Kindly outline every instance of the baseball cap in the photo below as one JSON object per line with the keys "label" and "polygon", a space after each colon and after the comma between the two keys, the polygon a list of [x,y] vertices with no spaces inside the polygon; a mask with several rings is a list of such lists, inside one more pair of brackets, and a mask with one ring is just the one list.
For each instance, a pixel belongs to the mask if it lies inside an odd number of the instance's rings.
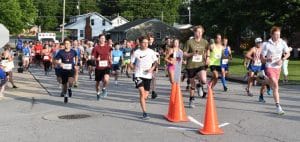
{"label": "baseball cap", "polygon": [[258,43],[262,43],[263,42],[261,38],[259,38],[259,37],[255,39],[255,43],[257,44]]}

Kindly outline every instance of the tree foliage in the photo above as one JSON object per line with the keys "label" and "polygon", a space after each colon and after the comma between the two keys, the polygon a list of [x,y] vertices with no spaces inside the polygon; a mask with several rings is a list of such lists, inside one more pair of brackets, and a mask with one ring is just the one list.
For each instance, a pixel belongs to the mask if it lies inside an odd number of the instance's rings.
{"label": "tree foliage", "polygon": [[1,23],[7,27],[9,29],[10,33],[17,33],[21,32],[24,26],[24,21],[22,21],[22,12],[19,5],[18,0],[0,0],[0,23]]}

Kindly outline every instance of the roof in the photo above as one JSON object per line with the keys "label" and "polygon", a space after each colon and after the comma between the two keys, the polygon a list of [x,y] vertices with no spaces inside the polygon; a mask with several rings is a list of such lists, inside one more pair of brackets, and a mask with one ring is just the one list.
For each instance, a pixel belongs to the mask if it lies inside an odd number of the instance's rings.
{"label": "roof", "polygon": [[108,31],[109,32],[124,32],[130,29],[131,28],[146,22],[153,21],[160,21],[157,19],[150,18],[146,19],[140,19],[130,22],[127,23],[113,29]]}
{"label": "roof", "polygon": [[125,18],[121,16],[114,16],[110,18],[111,20],[112,21],[118,18],[120,18],[127,22],[128,22],[130,21]]}
{"label": "roof", "polygon": [[[96,15],[107,21],[111,24],[113,23],[107,18],[100,14],[96,12],[91,12],[89,13],[84,14],[80,15],[70,17],[72,18],[76,18],[77,19],[83,17],[84,19],[90,16],[95,15]],[[64,28],[69,28],[67,27],[77,23],[77,21],[73,22],[70,22],[64,25],[66,27]]]}

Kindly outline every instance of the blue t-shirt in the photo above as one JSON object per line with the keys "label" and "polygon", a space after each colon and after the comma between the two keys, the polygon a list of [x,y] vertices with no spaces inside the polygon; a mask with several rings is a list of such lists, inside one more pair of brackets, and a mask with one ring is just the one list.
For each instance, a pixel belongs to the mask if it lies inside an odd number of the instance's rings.
{"label": "blue t-shirt", "polygon": [[64,50],[60,50],[55,57],[56,60],[61,60],[62,63],[67,64],[72,64],[72,68],[74,69],[75,61],[75,57],[77,56],[77,52],[74,50],[72,49],[68,52],[67,52]]}
{"label": "blue t-shirt", "polygon": [[131,48],[124,48],[123,50],[124,60],[130,59],[130,55],[132,50]]}
{"label": "blue t-shirt", "polygon": [[17,47],[16,45],[17,50],[22,50],[22,39],[18,38],[17,43]]}
{"label": "blue t-shirt", "polygon": [[119,64],[120,62],[121,57],[123,56],[123,52],[119,50],[113,50],[112,52],[112,56],[113,64]]}
{"label": "blue t-shirt", "polygon": [[27,57],[30,56],[30,51],[29,47],[24,47],[22,50],[22,51],[25,57],[26,55]]}

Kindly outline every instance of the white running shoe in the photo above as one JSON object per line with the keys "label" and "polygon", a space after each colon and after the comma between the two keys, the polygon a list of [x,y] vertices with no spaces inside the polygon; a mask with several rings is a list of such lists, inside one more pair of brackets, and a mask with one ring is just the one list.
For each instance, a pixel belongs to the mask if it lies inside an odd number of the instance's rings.
{"label": "white running shoe", "polygon": [[275,109],[277,110],[277,114],[282,115],[284,115],[285,112],[283,111],[280,105]]}

